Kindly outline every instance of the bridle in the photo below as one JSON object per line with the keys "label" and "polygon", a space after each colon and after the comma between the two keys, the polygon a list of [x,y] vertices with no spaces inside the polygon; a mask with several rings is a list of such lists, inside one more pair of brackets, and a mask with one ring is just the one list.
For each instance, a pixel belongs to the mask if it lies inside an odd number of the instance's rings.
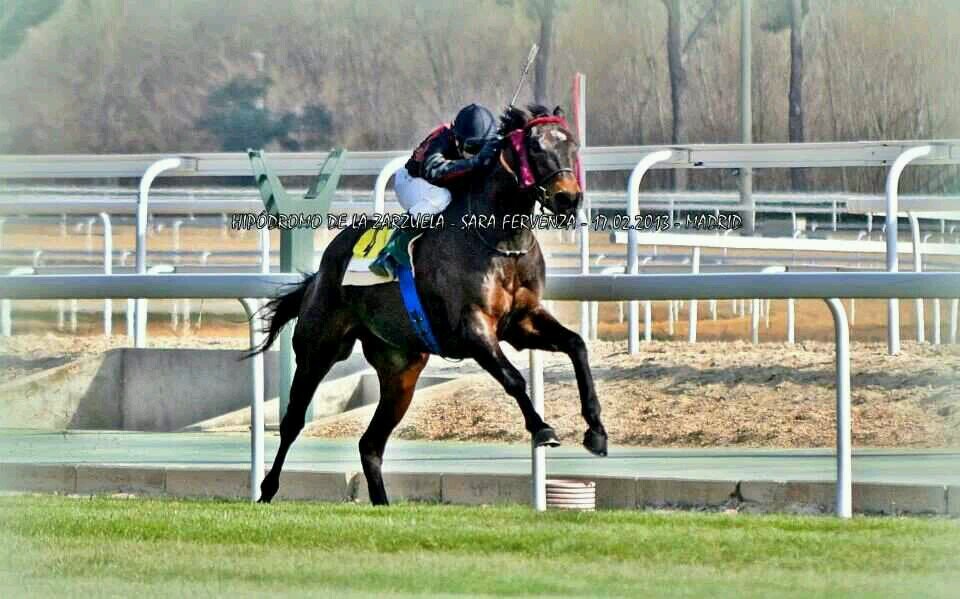
{"label": "bridle", "polygon": [[[567,122],[561,116],[544,116],[532,119],[522,127],[507,134],[506,138],[517,157],[519,174],[510,167],[505,158],[502,149],[499,155],[500,164],[505,171],[513,177],[521,191],[530,191],[536,194],[535,200],[539,202],[542,212],[547,195],[546,185],[556,177],[564,173],[576,174],[573,168],[561,167],[538,178],[534,174],[530,164],[527,145],[530,130],[535,126],[547,124],[558,124],[569,130]],[[531,241],[525,249],[517,250],[503,250],[490,243],[481,233],[479,227],[474,227],[475,232],[485,247],[498,254],[509,257],[520,257],[531,251],[536,243],[536,237],[531,235]],[[468,201],[468,211],[472,212],[472,197]]]}
{"label": "bridle", "polygon": [[567,167],[561,167],[536,179],[530,164],[527,143],[530,130],[535,126],[547,124],[557,124],[569,130],[568,125],[564,118],[559,116],[543,116],[532,119],[521,128],[508,133],[506,137],[517,158],[519,165],[519,175],[507,163],[501,150],[500,161],[502,167],[513,176],[522,191],[534,191],[537,195],[537,199],[541,204],[541,210],[547,195],[546,186],[549,182],[560,174],[567,173],[575,174],[574,169]]}

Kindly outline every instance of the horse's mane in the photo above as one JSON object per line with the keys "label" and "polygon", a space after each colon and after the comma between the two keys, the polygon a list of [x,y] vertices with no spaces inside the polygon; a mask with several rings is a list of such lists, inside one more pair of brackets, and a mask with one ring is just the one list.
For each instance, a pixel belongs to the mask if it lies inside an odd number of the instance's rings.
{"label": "horse's mane", "polygon": [[504,135],[512,131],[523,128],[531,119],[545,116],[549,116],[553,113],[546,107],[538,104],[529,104],[526,109],[514,106],[510,106],[506,108],[500,118],[500,127],[498,133]]}

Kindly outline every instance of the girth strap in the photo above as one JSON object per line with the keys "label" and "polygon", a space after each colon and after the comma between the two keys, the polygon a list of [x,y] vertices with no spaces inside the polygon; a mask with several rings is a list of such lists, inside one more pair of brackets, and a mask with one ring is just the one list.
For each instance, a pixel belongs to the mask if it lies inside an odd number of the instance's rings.
{"label": "girth strap", "polygon": [[441,355],[441,351],[420,300],[416,287],[412,269],[408,266],[401,265],[396,268],[396,273],[403,301],[411,323],[418,337],[432,354]]}

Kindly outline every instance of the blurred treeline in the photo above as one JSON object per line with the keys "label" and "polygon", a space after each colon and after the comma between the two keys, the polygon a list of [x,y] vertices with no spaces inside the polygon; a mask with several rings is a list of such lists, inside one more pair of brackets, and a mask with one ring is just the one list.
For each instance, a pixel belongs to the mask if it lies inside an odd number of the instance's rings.
{"label": "blurred treeline", "polygon": [[[338,144],[352,150],[411,148],[432,126],[450,119],[461,105],[476,101],[498,110],[508,101],[531,42],[545,47],[521,99],[569,106],[572,75],[579,70],[587,75],[588,145],[738,142],[739,0],[475,0],[466,3],[441,0],[279,0],[257,3],[206,0],[0,0],[0,153],[115,153],[219,151],[247,148],[322,150]],[[960,135],[960,3],[955,0],[753,0],[753,139],[757,142],[946,138]],[[785,173],[762,174],[757,188],[800,187],[877,191],[881,169],[822,169],[792,179]],[[915,168],[908,187],[938,192],[957,189],[956,169]],[[732,187],[736,180],[727,173],[700,173],[675,185]]]}

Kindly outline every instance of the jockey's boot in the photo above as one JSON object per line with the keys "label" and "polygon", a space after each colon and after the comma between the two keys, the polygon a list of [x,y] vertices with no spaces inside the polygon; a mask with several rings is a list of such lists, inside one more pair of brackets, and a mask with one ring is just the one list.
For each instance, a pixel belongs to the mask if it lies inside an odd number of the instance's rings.
{"label": "jockey's boot", "polygon": [[410,259],[408,251],[408,246],[412,238],[419,232],[413,228],[394,229],[389,241],[379,255],[369,267],[371,271],[379,276],[388,277],[395,276],[397,266],[403,265],[410,266]]}

